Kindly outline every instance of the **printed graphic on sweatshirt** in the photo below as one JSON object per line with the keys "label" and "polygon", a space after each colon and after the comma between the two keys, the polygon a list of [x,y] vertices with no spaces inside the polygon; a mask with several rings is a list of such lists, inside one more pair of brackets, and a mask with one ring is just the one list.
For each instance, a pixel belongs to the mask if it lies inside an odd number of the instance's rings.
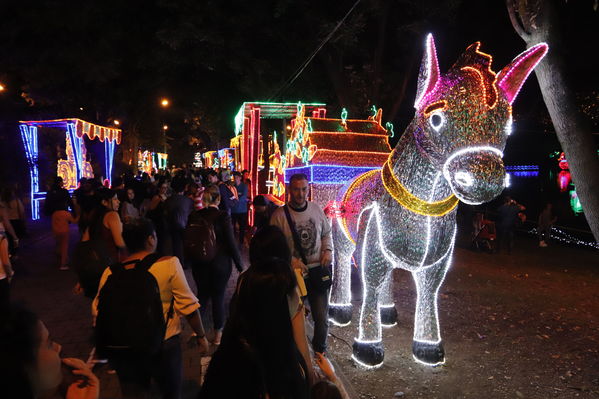
{"label": "printed graphic on sweatshirt", "polygon": [[315,222],[311,219],[303,222],[298,223],[296,227],[300,240],[301,245],[304,251],[306,258],[308,258],[313,255],[316,251],[316,242],[317,230]]}

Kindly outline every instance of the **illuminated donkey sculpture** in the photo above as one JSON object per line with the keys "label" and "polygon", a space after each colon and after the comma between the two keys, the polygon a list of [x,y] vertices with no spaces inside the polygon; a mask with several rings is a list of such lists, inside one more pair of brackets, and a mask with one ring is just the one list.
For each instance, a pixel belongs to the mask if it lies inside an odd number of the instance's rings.
{"label": "illuminated donkey sculpture", "polygon": [[417,290],[417,299],[414,327],[413,354],[417,361],[431,365],[444,363],[444,355],[437,312],[437,294],[451,262],[456,231],[456,211],[459,200],[469,204],[478,204],[492,200],[503,191],[505,176],[502,152],[511,129],[511,105],[530,72],[544,56],[548,48],[546,44],[539,44],[522,53],[497,75],[491,69],[491,56],[480,52],[478,42],[468,47],[447,74],[440,75],[433,36],[427,35],[425,53],[419,75],[414,118],[382,168],[362,174],[351,181],[341,190],[337,199],[341,206],[333,224],[335,252],[332,292],[330,298],[330,320],[337,325],[348,325],[351,319],[351,292],[350,288],[351,258],[354,254],[361,266],[363,293],[358,335],[353,344],[353,360],[362,365],[372,367],[381,366],[384,356],[381,325],[394,325],[397,316],[392,298],[391,273],[393,267],[411,271]]}

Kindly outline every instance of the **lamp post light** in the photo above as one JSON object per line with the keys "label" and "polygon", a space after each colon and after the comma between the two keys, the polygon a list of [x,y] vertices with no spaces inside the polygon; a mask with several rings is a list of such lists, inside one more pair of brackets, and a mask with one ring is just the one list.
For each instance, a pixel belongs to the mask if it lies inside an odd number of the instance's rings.
{"label": "lamp post light", "polygon": [[168,99],[164,98],[160,101],[161,106],[166,108],[167,107],[168,107],[170,103]]}
{"label": "lamp post light", "polygon": [[1,82],[0,84],[0,92],[1,92],[5,91],[5,87]]}
{"label": "lamp post light", "polygon": [[114,125],[119,126],[120,125],[120,121],[115,119],[114,122],[113,120]]}

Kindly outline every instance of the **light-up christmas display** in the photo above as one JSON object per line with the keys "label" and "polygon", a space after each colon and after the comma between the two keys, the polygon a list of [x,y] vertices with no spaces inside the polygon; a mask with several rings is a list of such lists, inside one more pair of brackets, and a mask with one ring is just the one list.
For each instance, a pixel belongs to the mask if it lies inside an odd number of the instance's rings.
{"label": "light-up christmas display", "polygon": [[340,119],[306,116],[304,106],[299,104],[291,135],[287,141],[284,159],[285,181],[288,182],[292,174],[305,173],[311,186],[311,199],[331,213],[337,206],[335,199],[338,191],[342,186],[355,177],[369,171],[380,168],[386,160],[391,150],[388,141],[388,132],[381,124],[382,110],[378,109],[369,119],[347,119],[347,112],[344,108]]}
{"label": "light-up christmas display", "polygon": [[198,168],[199,168],[203,167],[202,154],[201,152],[196,152],[194,155],[193,167]]}
{"label": "light-up christmas display", "polygon": [[167,168],[168,164],[168,154],[164,153],[160,153],[147,150],[138,150],[138,169],[150,175],[159,170],[163,170]]}
{"label": "light-up christmas display", "polygon": [[[357,337],[354,342],[352,359],[364,367],[377,367],[383,363],[382,325],[395,325],[397,316],[391,293],[391,272],[395,267],[411,271],[417,291],[413,344],[414,360],[430,365],[442,364],[445,359],[438,318],[437,294],[451,262],[456,232],[456,211],[459,200],[469,204],[478,204],[492,200],[503,191],[505,174],[502,158],[511,119],[511,106],[527,77],[548,50],[547,44],[539,44],[524,52],[497,74],[491,70],[492,57],[479,51],[480,43],[471,44],[446,74],[440,74],[433,37],[428,34],[425,44],[425,52],[419,75],[415,105],[416,114],[395,148],[385,160],[382,168],[369,171],[354,178],[339,191],[336,201],[338,207],[334,213],[333,232],[335,251],[332,292],[330,298],[330,318],[335,324],[346,325],[351,321],[352,312],[350,282],[351,257],[356,256],[362,274],[363,294]],[[310,143],[302,141],[303,149],[292,148],[299,164],[302,160],[297,156],[307,149],[309,159],[319,153],[310,146],[318,145],[311,136]],[[355,154],[358,147],[348,143],[337,150],[347,150],[348,163],[362,158]]]}
{"label": "light-up christmas display", "polygon": [[[235,151],[234,157],[236,166],[238,170],[249,170],[251,183],[249,192],[250,198],[258,194],[260,183],[258,174],[260,170],[259,160],[265,145],[261,142],[262,124],[263,120],[290,120],[296,116],[297,108],[297,103],[246,102],[244,102],[241,106],[235,118],[235,136],[231,141],[230,145]],[[318,103],[305,104],[306,111],[315,116],[324,117],[326,113],[325,104]],[[275,188],[279,193],[282,187],[278,186]],[[278,178],[271,181],[273,187]]]}
{"label": "light-up christmas display", "polygon": [[224,148],[217,151],[218,163],[219,167],[229,169],[233,171],[237,170],[235,169],[234,155],[234,148]]}
{"label": "light-up christmas display", "polygon": [[219,163],[218,156],[218,152],[216,151],[209,151],[202,154],[202,156],[203,162],[206,168],[217,168]]}
{"label": "light-up christmas display", "polygon": [[92,142],[96,140],[103,144],[103,158],[99,163],[98,175],[102,175],[110,184],[113,162],[116,146],[121,143],[122,133],[120,129],[104,127],[75,118],[64,119],[33,121],[20,121],[19,126],[29,168],[31,184],[31,198],[32,220],[39,220],[39,202],[45,198],[46,192],[40,191],[39,148],[38,130],[49,128],[64,130],[65,134],[65,147],[66,159],[57,159],[56,174],[63,178],[64,186],[68,191],[76,188],[79,180],[83,177],[94,178],[94,171],[89,161],[88,150],[86,143],[86,139]]}

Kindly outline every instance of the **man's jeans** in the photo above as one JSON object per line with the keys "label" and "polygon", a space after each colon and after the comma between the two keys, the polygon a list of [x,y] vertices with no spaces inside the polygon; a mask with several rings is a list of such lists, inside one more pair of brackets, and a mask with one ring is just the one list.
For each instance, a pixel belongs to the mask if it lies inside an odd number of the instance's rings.
{"label": "man's jeans", "polygon": [[329,290],[323,292],[312,289],[313,290],[308,289],[308,300],[314,323],[314,333],[312,343],[313,351],[323,353],[327,350],[327,345],[326,341],[328,333],[328,304]]}

